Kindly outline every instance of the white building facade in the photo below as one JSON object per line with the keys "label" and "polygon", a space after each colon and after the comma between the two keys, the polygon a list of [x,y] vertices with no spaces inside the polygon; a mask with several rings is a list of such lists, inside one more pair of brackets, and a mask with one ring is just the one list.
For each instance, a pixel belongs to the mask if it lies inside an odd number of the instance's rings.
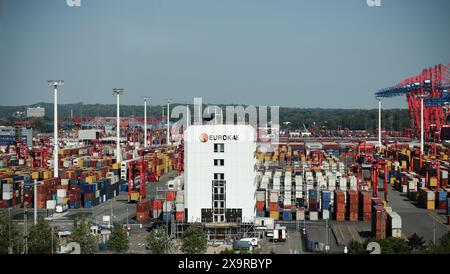
{"label": "white building facade", "polygon": [[184,158],[185,194],[185,207],[187,211],[187,222],[253,222],[255,218],[255,206],[256,202],[255,193],[257,187],[255,183],[255,157],[256,145],[255,130],[250,125],[192,125],[187,128],[184,137],[185,154]]}

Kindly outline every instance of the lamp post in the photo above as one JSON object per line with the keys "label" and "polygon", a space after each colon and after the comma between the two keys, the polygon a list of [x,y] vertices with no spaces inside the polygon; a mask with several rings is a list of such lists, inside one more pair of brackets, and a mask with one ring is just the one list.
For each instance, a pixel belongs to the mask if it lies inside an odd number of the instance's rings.
{"label": "lamp post", "polygon": [[378,143],[380,147],[382,146],[381,137],[381,97],[377,97],[378,103],[378,117],[379,115],[378,124]]}
{"label": "lamp post", "polygon": [[58,86],[62,86],[65,82],[62,80],[48,80],[48,85],[53,87],[54,89],[54,144],[53,159],[54,167],[53,165],[54,171],[54,176],[55,178],[59,177],[58,162],[59,147],[58,136],[58,121],[57,102],[58,102],[57,98],[57,94]]}
{"label": "lamp post", "polygon": [[170,141],[170,106],[171,100],[169,99],[167,99],[167,144],[168,146],[171,142]]}
{"label": "lamp post", "polygon": [[144,97],[144,148],[148,147],[147,146],[147,102],[149,98],[148,97]]}
{"label": "lamp post", "polygon": [[428,93],[424,92],[423,94],[419,95],[419,96],[421,100],[421,123],[420,127],[421,129],[420,136],[421,134],[420,139],[421,154],[424,155],[424,97],[425,99],[428,95]]}
{"label": "lamp post", "polygon": [[114,88],[113,91],[113,96],[114,94],[117,98],[117,108],[116,113],[117,111],[116,124],[116,162],[119,163],[121,162],[120,143],[120,99],[120,95],[123,95],[123,89],[121,88]]}

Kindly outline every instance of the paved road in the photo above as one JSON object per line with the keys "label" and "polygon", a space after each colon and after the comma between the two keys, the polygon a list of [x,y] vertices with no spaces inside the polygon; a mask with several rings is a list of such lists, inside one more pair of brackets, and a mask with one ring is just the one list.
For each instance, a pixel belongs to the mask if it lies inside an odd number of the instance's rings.
{"label": "paved road", "polygon": [[266,240],[263,241],[261,247],[261,254],[269,254],[273,252],[277,254],[305,254],[303,244],[303,242],[300,231],[296,230],[290,230],[290,228],[287,232],[287,237],[286,242],[273,242]]}
{"label": "paved road", "polygon": [[449,232],[450,226],[446,225],[445,216],[442,210],[427,210],[423,208],[419,208],[416,204],[407,199],[406,194],[400,192],[389,186],[389,196],[388,194],[389,201],[388,205],[402,217],[402,232],[404,236],[408,237],[415,233],[423,237],[427,241],[433,241],[433,234],[435,234],[436,241],[445,234]]}

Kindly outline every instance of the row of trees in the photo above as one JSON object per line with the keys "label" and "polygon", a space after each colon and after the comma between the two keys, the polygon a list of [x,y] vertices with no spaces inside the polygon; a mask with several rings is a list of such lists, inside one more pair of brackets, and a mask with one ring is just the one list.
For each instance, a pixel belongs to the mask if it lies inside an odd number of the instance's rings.
{"label": "row of trees", "polygon": [[[281,123],[290,121],[290,128],[294,129],[303,128],[303,123],[308,127],[314,124],[318,127],[322,126],[332,130],[338,127],[354,130],[372,130],[378,127],[378,109],[327,109],[289,108],[281,107],[279,121]],[[59,117],[65,118],[71,117],[71,110],[75,117],[115,117],[116,106],[113,104],[109,105],[95,104],[85,104],[80,103],[72,104],[60,105]],[[400,130],[410,126],[409,115],[407,109],[386,109],[382,111],[382,127],[391,130]],[[8,107],[0,106],[0,125],[12,125],[17,119],[10,117],[14,110],[26,110],[26,106]],[[43,103],[38,105],[40,105],[46,108],[46,118],[40,119],[33,119],[37,128],[43,130],[52,130],[42,122],[52,121],[49,117],[53,117],[53,104]],[[144,110],[143,105],[123,105],[121,108],[121,116],[125,117],[134,116],[144,116]],[[148,115],[152,116],[161,117],[163,105],[148,107]],[[193,116],[193,105],[190,105],[191,112]],[[225,106],[219,105],[222,109],[225,113]],[[177,105],[178,104],[172,104],[171,109]]]}
{"label": "row of trees", "polygon": [[[58,240],[52,231],[51,222],[39,217],[37,225],[32,225],[26,236],[6,214],[0,217],[0,254],[11,253],[50,254],[56,251],[58,244]],[[93,254],[99,251],[99,242],[96,236],[91,234],[91,229],[92,223],[87,219],[75,219],[68,242],[77,242],[80,246],[80,252],[83,254]],[[200,224],[193,224],[186,229],[182,243],[181,252],[188,254],[196,254],[205,253],[207,248],[207,242],[206,237]],[[161,225],[152,230],[147,237],[148,246],[152,253],[161,254],[167,253],[173,248],[171,239],[167,232],[165,226]],[[109,240],[107,244],[109,250],[115,253],[124,253],[128,251],[129,247],[129,240],[126,229],[120,225],[116,225],[112,228]]]}
{"label": "row of trees", "polygon": [[358,254],[366,254],[372,252],[366,250],[366,246],[371,242],[377,242],[380,246],[382,254],[444,254],[450,254],[450,232],[449,232],[441,238],[437,244],[431,243],[427,245],[424,239],[415,233],[407,239],[400,238],[374,239],[368,239],[363,243],[358,241],[354,241],[350,242],[349,247],[349,253]]}

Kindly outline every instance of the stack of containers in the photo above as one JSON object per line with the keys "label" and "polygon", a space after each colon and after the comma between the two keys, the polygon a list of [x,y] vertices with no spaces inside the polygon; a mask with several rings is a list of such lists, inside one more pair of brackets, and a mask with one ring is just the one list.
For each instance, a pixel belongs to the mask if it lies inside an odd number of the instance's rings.
{"label": "stack of containers", "polygon": [[347,206],[347,210],[349,221],[358,221],[358,217],[359,209],[358,211],[359,203],[359,197],[357,192],[353,190],[348,190],[347,193],[348,193]]}
{"label": "stack of containers", "polygon": [[420,188],[419,193],[419,202],[424,208],[429,209],[435,209],[435,193],[432,191],[426,188]]}
{"label": "stack of containers", "polygon": [[351,190],[355,190],[356,192],[357,188],[357,180],[356,176],[352,176],[354,175],[350,176],[349,177],[349,187]]}
{"label": "stack of containers", "polygon": [[301,221],[305,220],[305,208],[303,207],[301,207],[297,209],[296,214],[296,219],[297,221]]}
{"label": "stack of containers", "polygon": [[284,193],[283,208],[286,209],[291,209],[292,205],[292,199],[291,195],[292,187],[292,173],[289,171],[288,170],[285,174],[284,187]]}
{"label": "stack of containers", "polygon": [[347,189],[347,178],[345,177],[340,177],[339,182],[339,189],[345,192]]}
{"label": "stack of containers", "polygon": [[315,189],[311,189],[309,190],[308,191],[308,208],[310,216],[310,220],[315,221],[313,220],[318,220],[318,212],[319,208],[318,201],[318,191]]}
{"label": "stack of containers", "polygon": [[260,186],[261,189],[268,189],[268,188],[270,181],[270,176],[268,175],[263,175],[261,179]]}
{"label": "stack of containers", "polygon": [[274,219],[275,220],[279,220],[279,208],[278,204],[279,196],[279,191],[272,190],[269,194],[269,212],[270,218]]}
{"label": "stack of containers", "polygon": [[366,222],[371,220],[371,206],[372,202],[371,200],[372,196],[370,192],[366,191],[360,191],[360,196],[359,203],[360,201],[359,211],[362,221]]}
{"label": "stack of containers", "polygon": [[279,191],[280,190],[281,182],[281,171],[276,171],[278,172],[275,172],[273,179],[273,190],[275,190]]}
{"label": "stack of containers", "polygon": [[140,223],[141,223],[149,219],[150,217],[151,206],[151,202],[150,200],[146,200],[144,201],[139,201],[136,205],[136,220]]}
{"label": "stack of containers", "polygon": [[56,203],[59,205],[66,204],[67,188],[64,186],[59,186],[57,189],[57,198]]}
{"label": "stack of containers", "polygon": [[385,208],[381,199],[377,198],[372,198],[372,235],[376,238],[381,239],[385,239],[386,237],[386,231],[387,213],[386,208]]}
{"label": "stack of containers", "polygon": [[170,222],[171,220],[172,214],[174,210],[174,201],[170,201],[166,200],[163,202],[162,213],[162,220],[165,222]]}
{"label": "stack of containers", "polygon": [[401,238],[402,236],[401,230],[402,228],[402,223],[400,215],[396,212],[390,211],[391,212],[387,212],[387,219],[388,217],[387,224],[387,237],[392,237]]}
{"label": "stack of containers", "polygon": [[6,207],[11,207],[14,205],[13,200],[13,192],[14,192],[13,188],[13,184],[7,183],[6,184],[2,184],[2,200],[7,201],[3,203],[7,204],[6,205]]}
{"label": "stack of containers", "polygon": [[176,211],[175,216],[175,220],[178,221],[184,221],[185,219],[184,197],[184,191],[180,190],[176,192],[175,207]]}
{"label": "stack of containers", "polygon": [[42,209],[46,207],[47,195],[47,186],[44,184],[38,184],[37,187],[37,208]]}
{"label": "stack of containers", "polygon": [[160,218],[161,212],[162,214],[163,204],[163,200],[153,199],[152,202],[152,217],[155,218]]}
{"label": "stack of containers", "polygon": [[345,219],[345,199],[344,192],[341,190],[335,190],[335,203],[334,201],[335,208],[334,212],[336,221],[344,221]]}
{"label": "stack of containers", "polygon": [[22,201],[24,206],[29,207],[33,207],[34,203],[34,185],[32,184],[24,184],[23,187]]}
{"label": "stack of containers", "polygon": [[264,190],[260,190],[256,192],[256,216],[259,217],[265,217],[265,205],[266,201],[265,200],[266,193]]}
{"label": "stack of containers", "polygon": [[446,202],[447,204],[447,193],[446,191],[441,189],[441,190],[436,191],[436,209],[446,209],[447,207]]}
{"label": "stack of containers", "polygon": [[441,169],[441,183],[443,187],[447,186],[448,184],[448,170],[444,169]]}
{"label": "stack of containers", "polygon": [[322,215],[322,219],[329,219],[330,217],[330,212],[331,196],[331,192],[329,191],[322,191],[321,200]]}
{"label": "stack of containers", "polygon": [[282,214],[282,219],[285,221],[291,221],[292,219],[292,214],[291,209],[283,209]]}
{"label": "stack of containers", "polygon": [[80,208],[81,204],[81,193],[80,186],[76,185],[71,185],[69,189],[69,208]]}
{"label": "stack of containers", "polygon": [[304,205],[303,194],[303,177],[300,175],[296,175],[295,178],[295,197],[297,206],[302,206]]}

